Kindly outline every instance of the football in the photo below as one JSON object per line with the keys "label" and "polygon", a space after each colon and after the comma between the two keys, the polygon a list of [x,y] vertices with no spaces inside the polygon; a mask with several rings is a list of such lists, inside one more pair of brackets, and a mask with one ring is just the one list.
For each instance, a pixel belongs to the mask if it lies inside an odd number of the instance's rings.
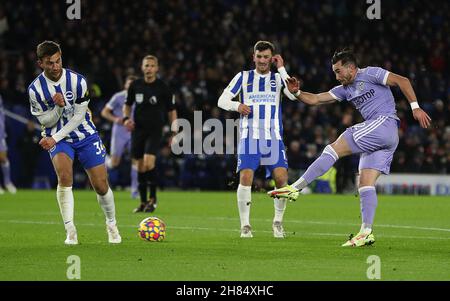
{"label": "football", "polygon": [[160,219],[156,217],[148,217],[141,221],[138,228],[138,233],[140,238],[145,241],[154,242],[159,242],[163,241],[166,235],[166,226],[164,222]]}

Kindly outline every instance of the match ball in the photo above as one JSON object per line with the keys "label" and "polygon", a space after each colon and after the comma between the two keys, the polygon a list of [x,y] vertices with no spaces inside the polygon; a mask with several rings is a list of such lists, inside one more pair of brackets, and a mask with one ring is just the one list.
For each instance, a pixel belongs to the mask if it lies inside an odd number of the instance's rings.
{"label": "match ball", "polygon": [[141,239],[145,241],[154,242],[159,242],[163,241],[166,235],[166,226],[164,222],[160,219],[156,217],[148,217],[141,221],[138,228],[138,234]]}

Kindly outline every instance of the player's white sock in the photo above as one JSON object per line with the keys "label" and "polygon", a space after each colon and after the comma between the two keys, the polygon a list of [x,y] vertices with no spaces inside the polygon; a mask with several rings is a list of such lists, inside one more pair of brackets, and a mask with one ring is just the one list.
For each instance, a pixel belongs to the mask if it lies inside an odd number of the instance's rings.
{"label": "player's white sock", "polygon": [[106,194],[102,196],[102,195],[97,194],[97,199],[105,215],[107,224],[111,225],[115,225],[116,224],[115,213],[115,209],[114,196],[112,191],[109,187],[108,190]]}
{"label": "player's white sock", "polygon": [[274,207],[275,211],[274,218],[273,222],[282,222],[283,220],[283,218],[286,207],[287,200],[286,199],[274,198]]}
{"label": "player's white sock", "polygon": [[362,223],[360,230],[360,232],[369,233],[373,232],[372,231],[372,226],[373,225],[369,224]]}
{"label": "player's white sock", "polygon": [[241,228],[246,225],[250,225],[249,218],[250,214],[251,196],[251,186],[244,186],[240,184],[238,185],[237,194],[237,200],[238,206],[241,225]]}
{"label": "player's white sock", "polygon": [[65,187],[58,185],[57,188],[57,199],[60,209],[61,214],[64,224],[66,231],[75,229],[74,228],[73,218],[74,214],[74,199],[73,194],[72,187]]}
{"label": "player's white sock", "polygon": [[308,185],[307,181],[302,177],[300,177],[297,181],[292,184],[291,186],[299,190],[302,190],[304,188]]}

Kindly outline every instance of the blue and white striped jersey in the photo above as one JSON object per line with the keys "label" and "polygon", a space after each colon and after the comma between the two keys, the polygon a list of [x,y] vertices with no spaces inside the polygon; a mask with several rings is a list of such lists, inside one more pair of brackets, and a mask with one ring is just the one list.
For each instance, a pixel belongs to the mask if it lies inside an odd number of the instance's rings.
{"label": "blue and white striped jersey", "polygon": [[[46,136],[52,136],[60,130],[63,126],[67,124],[74,115],[74,106],[76,101],[88,97],[88,91],[86,79],[81,75],[71,70],[63,68],[62,75],[59,81],[55,82],[45,76],[44,71],[32,82],[28,88],[31,112],[34,116],[38,116],[56,107],[51,97],[58,92],[63,94],[66,104],[60,119],[53,127],[44,129]],[[78,142],[91,135],[97,133],[96,128],[92,120],[91,112],[88,110],[82,123],[65,137],[65,141],[72,143]]]}
{"label": "blue and white striped jersey", "polygon": [[282,114],[281,107],[281,93],[284,87],[284,84],[279,73],[270,72],[266,74],[262,75],[256,72],[256,70],[244,71],[237,74],[230,83],[225,90],[231,93],[234,97],[239,94],[239,101],[251,108],[251,113],[247,116],[240,115],[240,139],[247,139],[245,138],[270,140],[271,139],[282,140],[282,136],[283,128],[281,118]]}

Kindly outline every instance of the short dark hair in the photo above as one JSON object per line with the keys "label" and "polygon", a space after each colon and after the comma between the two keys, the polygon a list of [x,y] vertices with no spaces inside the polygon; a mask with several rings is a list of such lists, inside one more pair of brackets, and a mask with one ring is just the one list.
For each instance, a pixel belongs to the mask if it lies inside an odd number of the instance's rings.
{"label": "short dark hair", "polygon": [[263,51],[269,49],[270,49],[273,54],[275,51],[275,47],[272,43],[267,41],[261,41],[263,40],[256,42],[256,44],[254,46],[254,52],[259,51]]}
{"label": "short dark hair", "polygon": [[58,52],[62,53],[61,52],[61,49],[59,44],[55,42],[46,40],[38,45],[36,50],[37,58],[40,60],[45,57],[47,56],[51,56]]}
{"label": "short dark hair", "polygon": [[342,65],[346,65],[346,64],[350,63],[356,66],[357,68],[357,59],[355,55],[352,50],[344,48],[345,49],[340,50],[336,50],[332,58],[332,64],[336,64],[337,62],[341,61]]}

